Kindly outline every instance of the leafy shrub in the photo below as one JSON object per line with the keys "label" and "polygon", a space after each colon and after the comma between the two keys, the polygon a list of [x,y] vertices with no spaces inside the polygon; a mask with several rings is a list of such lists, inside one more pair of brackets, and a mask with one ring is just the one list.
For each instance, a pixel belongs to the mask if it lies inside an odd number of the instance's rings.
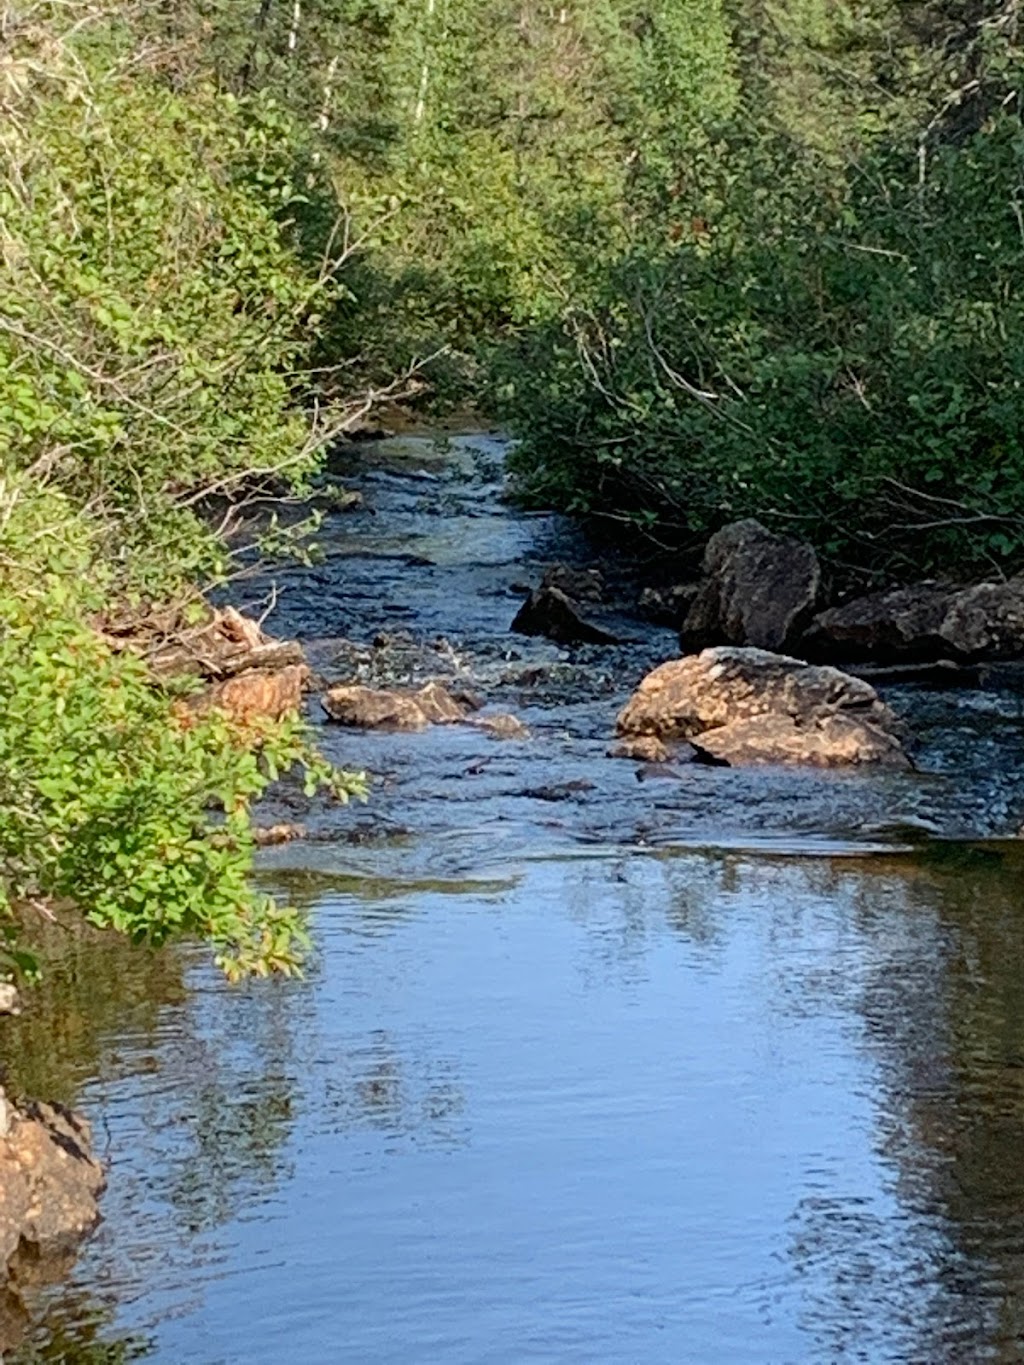
{"label": "leafy shrub", "polygon": [[298,141],[288,119],[266,102],[245,104],[201,86],[180,92],[118,60],[118,29],[93,31],[82,48],[54,42],[53,28],[27,28],[15,37],[20,58],[18,114],[0,135],[0,229],[4,261],[4,307],[0,325],[0,441],[9,468],[35,470],[91,514],[105,531],[104,548],[128,587],[160,592],[171,575],[215,574],[223,568],[223,548],[195,512],[205,496],[274,481],[295,486],[313,469],[323,426],[312,428],[298,406],[318,314],[341,288],[328,268],[311,274],[297,254],[291,224],[311,193],[296,169]]}
{"label": "leafy shrub", "polygon": [[124,30],[73,4],[35,7],[22,22],[11,14],[0,72],[6,120],[0,135],[0,244],[5,298],[0,323],[0,913],[4,931],[0,970],[32,970],[32,918],[54,901],[72,901],[93,922],[155,945],[182,934],[207,938],[228,975],[297,970],[305,937],[300,916],[252,888],[251,804],[282,771],[298,765],[310,790],[327,783],[342,799],[362,789],[358,779],[334,773],[314,754],[297,719],[242,732],[221,714],[184,715],[179,702],[154,688],[140,660],[113,649],[91,624],[98,613],[115,614],[121,599],[155,601],[219,577],[228,563],[224,533],[202,515],[209,498],[267,486],[298,488],[314,465],[325,427],[302,411],[319,308],[340,290],[328,252],[311,270],[291,224],[315,189],[294,169],[300,159],[289,121],[268,104],[246,105],[201,86],[177,91],[144,69]]}
{"label": "leafy shrub", "polygon": [[[327,781],[341,797],[362,790],[356,780],[339,778],[311,753],[298,722],[267,723],[258,733],[240,733],[223,714],[182,717],[170,698],[154,689],[143,664],[129,653],[114,653],[86,619],[102,603],[103,567],[93,559],[88,530],[63,497],[8,480],[0,491],[0,716],[0,892],[9,917],[16,902],[27,924],[39,899],[75,902],[92,922],[155,944],[186,934],[209,939],[228,974],[295,970],[305,938],[297,913],[252,890],[251,804],[280,772],[297,763],[305,766],[308,791]],[[23,970],[31,965],[31,937],[22,935],[8,958]]]}
{"label": "leafy shrub", "polygon": [[917,146],[883,145],[825,192],[793,162],[788,169],[760,148],[757,170],[732,188],[721,215],[700,241],[633,253],[607,275],[597,300],[565,312],[561,322],[523,335],[499,365],[504,401],[525,440],[517,461],[528,494],[576,508],[657,520],[697,534],[749,513],[810,539],[842,565],[906,574],[1011,571],[1024,564],[1024,239],[1020,185],[1024,132],[1019,115],[1007,106],[966,136],[931,149],[923,164]]}

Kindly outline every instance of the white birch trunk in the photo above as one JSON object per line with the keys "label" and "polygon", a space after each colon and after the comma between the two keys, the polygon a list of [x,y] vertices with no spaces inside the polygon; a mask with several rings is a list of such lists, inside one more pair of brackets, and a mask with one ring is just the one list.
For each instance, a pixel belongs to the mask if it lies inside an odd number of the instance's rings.
{"label": "white birch trunk", "polygon": [[[414,111],[414,124],[419,125],[423,120],[426,109],[426,99],[429,82],[429,46],[430,36],[428,22],[427,31],[427,40],[425,46],[425,54],[420,76],[419,88]],[[428,21],[432,19],[436,11],[436,0],[427,0],[427,17]]]}

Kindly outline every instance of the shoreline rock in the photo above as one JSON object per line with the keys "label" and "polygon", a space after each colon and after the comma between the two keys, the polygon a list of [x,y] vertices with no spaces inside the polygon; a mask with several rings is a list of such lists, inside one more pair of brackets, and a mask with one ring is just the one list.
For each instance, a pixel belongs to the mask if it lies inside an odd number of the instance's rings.
{"label": "shoreline rock", "polygon": [[144,660],[156,684],[190,675],[206,682],[207,686],[184,703],[183,712],[201,713],[213,709],[224,711],[232,720],[244,726],[264,717],[276,721],[300,709],[310,675],[303,649],[297,642],[281,640],[265,635],[259,623],[231,607],[215,609],[200,624],[188,625],[179,615],[157,614],[120,624],[106,623],[104,636],[115,649],[133,652]]}
{"label": "shoreline rock", "polygon": [[17,1258],[62,1255],[72,1252],[100,1221],[99,1198],[107,1184],[103,1168],[93,1155],[91,1128],[84,1118],[61,1105],[33,1101],[16,1108],[0,1088],[0,1261],[9,1292],[17,1293]]}
{"label": "shoreline rock", "polygon": [[812,546],[789,537],[776,535],[753,518],[729,524],[710,538],[705,549],[703,567],[705,577],[685,616],[680,637],[682,650],[690,652],[717,645],[747,646],[780,651],[797,637],[815,607],[821,587],[821,570]]}
{"label": "shoreline rock", "polygon": [[930,581],[865,595],[819,613],[809,625],[801,644],[810,657],[829,662],[867,662],[879,664],[936,663],[943,660],[966,665],[1024,658],[1024,576],[1001,582],[982,583],[966,587]]}

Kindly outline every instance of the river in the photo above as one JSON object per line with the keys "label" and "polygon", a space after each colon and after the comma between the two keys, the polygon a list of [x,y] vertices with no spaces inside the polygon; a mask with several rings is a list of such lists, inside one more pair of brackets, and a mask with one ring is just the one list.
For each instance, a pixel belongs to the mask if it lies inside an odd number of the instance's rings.
{"label": "river", "polygon": [[[330,757],[375,775],[368,806],[301,811],[311,837],[261,854],[261,880],[309,908],[316,947],[306,979],[227,987],[197,949],[150,955],[86,937],[55,941],[48,986],[27,1017],[4,1024],[0,1045],[14,1082],[83,1107],[111,1164],[104,1223],[64,1279],[32,1293],[33,1320],[7,1361],[88,1363],[427,1362],[1009,1362],[1024,1359],[1024,850],[1008,837],[1024,814],[1024,717],[1019,696],[903,688],[886,695],[921,740],[919,772],[897,775],[686,769],[638,782],[635,764],[605,757],[617,707],[649,666],[673,654],[672,633],[635,620],[630,644],[569,650],[507,633],[522,590],[550,562],[588,563],[594,552],[567,522],[515,512],[503,499],[502,441],[480,435],[435,442],[408,436],[360,448],[345,471],[365,506],[326,518],[324,564],[278,572],[275,632],[300,635],[324,675],[395,681],[444,674],[528,723],[531,740],[498,740],[468,726],[404,735],[321,730]],[[298,805],[286,788],[267,818],[290,818]]]}

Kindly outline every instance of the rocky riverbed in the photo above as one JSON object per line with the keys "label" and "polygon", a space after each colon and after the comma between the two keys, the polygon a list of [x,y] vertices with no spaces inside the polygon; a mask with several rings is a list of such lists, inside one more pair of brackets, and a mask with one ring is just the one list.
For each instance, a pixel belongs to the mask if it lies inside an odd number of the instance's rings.
{"label": "rocky riverbed", "polygon": [[[643,608],[643,543],[637,542],[637,561],[598,554],[576,527],[556,516],[514,514],[504,500],[503,443],[499,437],[468,436],[440,444],[415,436],[368,443],[338,458],[335,468],[361,496],[356,508],[328,520],[325,564],[274,575],[276,633],[303,641],[316,681],[307,705],[330,757],[373,774],[373,800],[356,822],[360,828],[422,830],[470,811],[500,843],[616,840],[669,845],[712,841],[873,840],[908,829],[952,839],[1014,836],[1024,813],[1024,773],[1019,762],[1024,701],[1017,691],[908,683],[883,686],[883,700],[913,756],[913,772],[723,770],[701,764],[653,772],[613,760],[617,714],[646,675],[680,653],[676,628],[653,623]],[[434,725],[412,738],[398,730],[331,727],[322,700],[331,687],[403,694],[440,683],[464,703],[467,724]],[[524,602],[554,591],[608,638],[569,643],[557,623],[548,635],[519,633]],[[302,817],[317,843],[348,835],[350,823],[323,808]],[[513,716],[521,728],[504,736],[485,724],[489,716]],[[786,620],[807,607],[806,587],[795,593]],[[286,799],[270,816],[272,823],[295,815]],[[254,608],[271,584],[256,582],[250,604]],[[770,644],[785,645],[788,630],[775,626]]]}

